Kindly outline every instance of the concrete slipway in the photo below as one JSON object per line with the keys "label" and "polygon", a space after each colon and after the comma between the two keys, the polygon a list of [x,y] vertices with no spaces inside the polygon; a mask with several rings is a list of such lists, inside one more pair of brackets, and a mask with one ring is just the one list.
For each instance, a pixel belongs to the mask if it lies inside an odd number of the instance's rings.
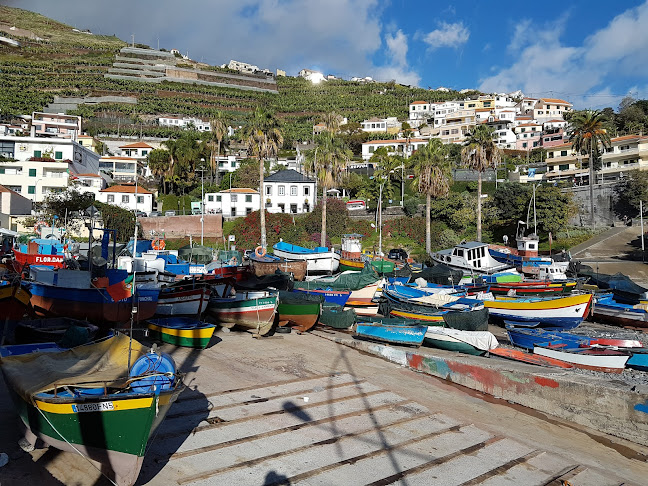
{"label": "concrete slipway", "polygon": [[[488,358],[468,358],[431,349],[414,349],[381,346],[322,329],[305,335],[289,334],[254,340],[249,333],[219,331],[209,348],[201,351],[164,345],[162,350],[171,354],[187,376],[188,386],[150,442],[138,484],[163,485],[278,485],[311,484],[334,485],[386,484],[429,485],[560,485],[567,481],[573,486],[643,484],[648,476],[648,448],[557,417],[558,413],[578,423],[586,422],[606,431],[603,416],[620,425],[633,412],[624,400],[631,400],[621,385],[609,387],[597,383],[592,394],[592,380],[564,376]],[[0,450],[10,454],[10,463],[0,469],[1,486],[34,484],[87,486],[111,484],[82,457],[49,449],[25,453],[16,446],[18,420],[0,381]],[[491,397],[487,393],[512,400],[535,395],[534,409],[552,409],[546,414]],[[643,421],[629,435],[638,437],[647,430]],[[446,380],[410,370],[409,366],[433,372]],[[479,393],[449,381],[477,387]],[[551,408],[554,400],[565,404]],[[381,358],[389,359],[405,366],[398,366]]]}

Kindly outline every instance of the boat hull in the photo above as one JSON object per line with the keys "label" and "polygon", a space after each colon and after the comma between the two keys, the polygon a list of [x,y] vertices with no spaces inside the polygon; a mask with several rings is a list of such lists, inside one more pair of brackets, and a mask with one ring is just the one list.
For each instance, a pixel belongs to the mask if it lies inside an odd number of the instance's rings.
{"label": "boat hull", "polygon": [[279,315],[279,321],[286,321],[301,332],[306,332],[316,325],[321,312],[321,304],[317,302],[293,303],[286,303],[282,302],[280,297],[277,312]]}
{"label": "boat hull", "polygon": [[166,343],[172,344],[177,346],[203,349],[207,347],[213,335],[216,326],[196,321],[185,323],[176,319],[161,318],[163,319],[153,319],[148,322],[148,328],[151,332],[152,337]]}
{"label": "boat hull", "polygon": [[292,245],[280,245],[278,244],[273,247],[273,252],[276,257],[282,258],[288,260],[301,260],[307,262],[307,271],[309,274],[318,273],[324,273],[331,274],[339,270],[340,255],[332,251],[320,252],[312,251]]}
{"label": "boat hull", "polygon": [[352,292],[348,291],[342,291],[319,289],[294,289],[295,292],[302,292],[306,293],[310,295],[320,295],[324,297],[324,301],[342,306],[346,304]]}
{"label": "boat hull", "polygon": [[211,293],[210,288],[194,288],[196,289],[176,290],[170,289],[167,291],[163,289],[160,293],[156,313],[157,315],[166,316],[199,316],[206,310]]}
{"label": "boat hull", "polygon": [[427,325],[388,325],[380,323],[370,323],[360,322],[356,324],[355,336],[366,339],[396,344],[419,346],[422,344],[427,329]]}
{"label": "boat hull", "polygon": [[592,310],[592,318],[598,321],[618,326],[622,326],[648,328],[648,313],[642,305],[636,309],[634,305],[615,302],[612,298],[596,300]]}
{"label": "boat hull", "polygon": [[262,258],[250,257],[250,268],[255,276],[260,277],[267,275],[273,275],[278,270],[287,273],[293,274],[293,278],[299,281],[303,281],[305,278],[307,270],[307,262],[303,260],[293,261],[282,260],[272,261],[266,261]]}
{"label": "boat hull", "polygon": [[30,265],[30,266],[37,265],[44,265],[56,268],[65,268],[64,259],[65,259],[64,255],[52,255],[38,254],[24,253],[14,249],[14,258],[21,266]]}
{"label": "boat hull", "polygon": [[485,354],[485,351],[479,350],[471,345],[446,336],[434,336],[436,337],[425,336],[424,340],[424,344],[433,347],[449,351],[479,356]]}
{"label": "boat hull", "polygon": [[489,314],[494,321],[499,322],[506,320],[520,322],[538,322],[540,326],[570,329],[577,327],[589,313],[592,300],[592,294],[584,294],[550,299],[517,299],[499,298],[489,301],[484,301],[484,305],[488,308]]}
{"label": "boat hull", "polygon": [[563,361],[569,363],[578,368],[611,373],[621,373],[625,367],[625,365],[629,358],[629,355],[625,355],[621,353],[616,353],[607,355],[601,354],[587,354],[583,352],[569,352],[565,350],[559,350],[536,346],[533,353],[543,356]]}
{"label": "boat hull", "polygon": [[[115,482],[121,486],[129,486],[135,483],[141,468],[148,440],[162,421],[168,410],[185,386],[181,386],[171,391],[162,391],[159,396],[151,395],[120,399],[113,396],[76,400],[72,399],[34,400],[34,404],[28,403],[11,389],[11,395],[25,429],[25,438],[33,447],[38,439],[51,446],[63,451],[74,452],[79,451],[89,458],[108,466],[113,472]],[[98,403],[110,403],[113,410],[77,412],[105,406]]]}
{"label": "boat hull", "polygon": [[10,321],[17,321],[23,318],[33,294],[18,283],[15,284],[12,284],[0,286],[0,322],[4,322],[7,318]]}
{"label": "boat hull", "polygon": [[266,335],[271,331],[274,321],[275,314],[278,302],[278,295],[265,292],[240,292],[235,298],[229,297],[212,297],[207,308],[207,313],[218,324],[228,327],[238,326],[248,329],[255,330],[261,335]]}

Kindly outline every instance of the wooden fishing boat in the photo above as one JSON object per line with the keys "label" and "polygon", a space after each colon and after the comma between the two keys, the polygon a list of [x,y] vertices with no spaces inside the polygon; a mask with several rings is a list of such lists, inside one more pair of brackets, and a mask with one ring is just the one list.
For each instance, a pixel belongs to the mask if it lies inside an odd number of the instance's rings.
{"label": "wooden fishing boat", "polygon": [[230,328],[236,326],[256,331],[260,335],[266,335],[270,333],[274,323],[276,310],[278,303],[278,293],[265,291],[241,291],[231,294],[227,286],[221,295],[214,293],[211,297],[206,312],[215,323]]}
{"label": "wooden fishing boat", "polygon": [[86,321],[64,317],[51,318],[35,319],[23,320],[16,324],[14,331],[14,343],[19,344],[57,342],[61,340],[69,329],[73,327],[77,328],[75,333],[78,341],[75,345],[89,343],[94,337],[99,329],[98,327]]}
{"label": "wooden fishing boat", "polygon": [[319,295],[312,295],[300,292],[295,292],[279,291],[279,297],[277,311],[279,315],[279,322],[286,322],[301,332],[305,332],[309,330],[317,324],[321,311],[322,304],[324,300],[323,296]]}
{"label": "wooden fishing boat", "polygon": [[402,323],[393,324],[386,320],[379,322],[365,322],[361,319],[356,323],[354,337],[390,343],[393,344],[412,345],[417,347],[421,345],[427,329],[427,325],[423,324],[405,325]]}
{"label": "wooden fishing boat", "polygon": [[198,282],[194,279],[189,280],[184,280],[161,288],[158,299],[158,303],[156,311],[156,315],[161,316],[199,316],[206,310],[211,294],[211,287],[207,284]]}
{"label": "wooden fishing boat", "polygon": [[[39,352],[2,358],[0,367],[17,410],[25,428],[25,443],[33,448],[39,439],[48,445],[64,451],[74,452],[101,463],[102,469],[119,486],[129,486],[135,483],[141,468],[149,439],[161,423],[170,407],[184,388],[181,374],[177,372],[172,357],[148,352],[135,340],[130,345],[127,336],[119,335],[104,341],[61,352]],[[129,370],[130,360],[132,355],[133,366]]]}
{"label": "wooden fishing boat", "polygon": [[555,359],[569,363],[578,368],[613,373],[621,373],[625,367],[626,363],[630,357],[628,354],[610,349],[590,348],[553,348],[538,346],[534,346],[534,353],[543,356]]}
{"label": "wooden fishing boat", "polygon": [[209,343],[213,335],[216,326],[196,319],[184,317],[169,317],[167,318],[159,318],[149,319],[147,325],[151,333],[153,339],[158,339],[164,342],[178,346],[204,349]]}
{"label": "wooden fishing boat", "polygon": [[496,322],[501,322],[505,320],[521,323],[528,322],[537,322],[539,326],[569,329],[577,327],[589,313],[592,300],[592,294],[578,294],[576,295],[544,298],[536,297],[518,298],[498,296],[491,300],[484,300],[484,305],[488,308],[491,319]]}
{"label": "wooden fishing boat", "polygon": [[339,266],[340,255],[333,251],[325,247],[318,247],[310,249],[287,243],[281,241],[273,246],[274,256],[288,260],[301,260],[307,262],[307,270],[309,274],[320,273],[332,274],[338,270]]}
{"label": "wooden fishing boat", "polygon": [[307,270],[307,264],[306,260],[288,260],[271,255],[259,256],[253,253],[249,256],[250,267],[253,274],[257,277],[261,277],[267,275],[273,275],[278,270],[282,272],[289,273],[293,275],[294,280],[303,281],[305,278]]}
{"label": "wooden fishing boat", "polygon": [[14,249],[14,259],[22,266],[45,265],[54,268],[64,268],[65,264],[64,261],[66,257],[62,254],[53,254],[29,253]]}
{"label": "wooden fishing boat", "polygon": [[595,297],[594,304],[592,308],[592,317],[597,321],[623,327],[623,326],[648,328],[648,305],[644,304],[631,304],[620,302],[615,299],[613,294],[603,294]]}
{"label": "wooden fishing boat", "polygon": [[490,255],[488,244],[471,240],[470,242],[463,242],[453,248],[441,250],[432,254],[431,257],[434,261],[462,271],[466,274],[474,275],[487,274],[491,274],[513,268],[514,265],[497,261]]}
{"label": "wooden fishing boat", "polygon": [[21,279],[17,279],[11,282],[4,280],[0,280],[0,322],[5,322],[5,320],[16,321],[22,319],[28,308],[32,295],[26,286],[22,285]]}
{"label": "wooden fishing boat", "polygon": [[[143,320],[153,317],[156,311],[160,289],[156,284],[135,284],[132,292],[133,283],[125,283],[128,273],[123,270],[107,270],[108,276],[104,287],[97,287],[91,283],[89,272],[76,270],[60,269],[55,270],[47,267],[32,267],[28,290],[33,294],[30,301],[37,315],[45,317],[69,317],[82,320],[87,320],[100,325],[111,325],[130,321],[133,307],[137,308],[136,319]],[[122,284],[124,288],[130,287],[126,293],[127,297],[115,301],[111,295],[110,286]]]}
{"label": "wooden fishing boat", "polygon": [[648,353],[644,352],[642,353],[633,353],[632,355],[626,363],[626,367],[636,369],[642,371],[648,371]]}
{"label": "wooden fishing boat", "polygon": [[352,309],[345,309],[340,305],[324,302],[319,320],[319,324],[338,329],[349,329],[356,321],[356,312]]}
{"label": "wooden fishing boat", "polygon": [[297,288],[293,290],[296,292],[300,292],[312,295],[319,295],[323,297],[324,301],[342,306],[344,306],[347,302],[353,291],[347,290],[319,289],[311,289]]}
{"label": "wooden fishing boat", "polygon": [[532,350],[535,345],[556,347],[559,346],[578,347],[585,346],[603,346],[621,348],[642,348],[642,343],[636,340],[593,337],[575,334],[548,329],[536,328],[520,327],[511,322],[506,322],[506,327],[510,342],[514,345]]}
{"label": "wooden fishing boat", "polygon": [[425,333],[424,344],[441,349],[473,355],[482,355],[491,350],[497,348],[498,342],[494,335],[487,331],[466,331],[437,327],[429,327]]}
{"label": "wooden fishing boat", "polygon": [[577,282],[574,280],[560,282],[548,280],[527,280],[520,282],[503,282],[489,283],[489,290],[495,295],[535,296],[547,296],[564,294],[568,294],[575,289]]}
{"label": "wooden fishing boat", "polygon": [[504,358],[526,363],[531,364],[548,367],[554,367],[566,369],[574,368],[572,364],[562,361],[535,354],[532,354],[521,350],[497,347],[499,348],[490,350],[490,354]]}

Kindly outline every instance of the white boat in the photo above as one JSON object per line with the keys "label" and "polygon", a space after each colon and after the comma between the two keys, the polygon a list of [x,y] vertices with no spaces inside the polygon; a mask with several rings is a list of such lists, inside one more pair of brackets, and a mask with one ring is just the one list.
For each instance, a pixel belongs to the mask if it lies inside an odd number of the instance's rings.
{"label": "white boat", "polygon": [[615,373],[621,373],[630,356],[617,351],[601,349],[594,349],[590,348],[569,350],[563,350],[534,346],[534,353],[543,356],[573,364],[576,367],[595,371],[599,371]]}
{"label": "white boat", "polygon": [[326,273],[331,274],[337,271],[339,267],[340,255],[333,251],[325,247],[317,247],[314,249],[310,249],[290,244],[281,241],[273,246],[273,251],[275,256],[289,260],[305,260],[307,263],[307,272],[311,274],[314,273]]}
{"label": "white boat", "polygon": [[435,262],[444,264],[450,267],[461,270],[466,274],[490,274],[507,270],[512,269],[512,265],[495,260],[490,253],[488,244],[475,241],[463,242],[453,248],[441,250],[437,252],[432,253],[431,257]]}

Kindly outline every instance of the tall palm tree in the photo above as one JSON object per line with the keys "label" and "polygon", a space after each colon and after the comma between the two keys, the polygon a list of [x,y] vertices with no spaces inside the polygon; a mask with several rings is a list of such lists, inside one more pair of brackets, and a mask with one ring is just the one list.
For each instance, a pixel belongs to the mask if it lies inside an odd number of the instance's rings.
{"label": "tall palm tree", "polygon": [[[211,130],[209,138],[211,147],[210,156],[211,182],[213,185],[214,181],[214,173],[218,174],[217,169],[217,159],[220,155],[221,145],[227,133],[227,118],[221,111],[217,111],[213,118],[210,121]],[[217,150],[214,152],[214,143],[217,143]]]}
{"label": "tall palm tree", "polygon": [[169,139],[161,143],[166,147],[169,154],[169,162],[167,166],[167,170],[165,171],[164,176],[165,186],[167,181],[172,185],[172,179],[174,174],[178,151],[178,144],[176,139]]}
{"label": "tall palm tree", "polygon": [[166,183],[163,176],[166,174],[171,158],[169,151],[162,149],[153,149],[147,156],[148,167],[149,167],[153,176],[159,178],[162,186],[162,193],[166,195]]}
{"label": "tall palm tree", "polygon": [[249,124],[245,130],[245,134],[247,142],[248,150],[254,157],[257,157],[259,164],[259,192],[261,193],[260,202],[261,247],[266,248],[267,244],[265,221],[265,198],[263,192],[264,180],[265,160],[276,156],[283,142],[283,137],[278,120],[272,113],[260,107],[257,107]]}
{"label": "tall palm tree", "polygon": [[342,116],[333,111],[325,113],[322,117],[322,120],[325,126],[325,130],[333,134],[334,135],[338,133],[343,120]]}
{"label": "tall palm tree", "polygon": [[469,133],[467,139],[461,152],[461,160],[463,165],[473,170],[478,172],[477,229],[477,240],[481,242],[482,236],[482,219],[481,215],[482,201],[482,174],[489,168],[496,168],[501,161],[502,152],[493,139],[494,130],[490,127],[486,125],[480,125],[475,127],[471,133]]}
{"label": "tall palm tree", "polygon": [[326,246],[327,201],[327,190],[339,183],[348,163],[352,157],[352,153],[345,145],[341,139],[334,137],[333,132],[327,132],[318,137],[316,150],[311,151],[307,154],[304,166],[306,172],[315,174],[319,185],[322,189],[322,215],[321,246]]}
{"label": "tall palm tree", "polygon": [[444,197],[448,195],[450,187],[450,162],[447,157],[447,147],[438,138],[434,138],[429,141],[427,145],[420,147],[413,156],[415,177],[413,184],[419,192],[426,195],[426,252],[429,256],[431,252],[431,197],[435,198]]}
{"label": "tall palm tree", "polygon": [[594,174],[594,158],[600,154],[600,147],[606,148],[611,145],[610,136],[604,127],[605,119],[601,111],[596,110],[586,110],[574,114],[570,120],[570,126],[571,132],[569,140],[572,144],[572,147],[577,153],[589,155],[589,177],[590,199],[590,218],[592,226],[594,226],[594,198],[593,194]]}

